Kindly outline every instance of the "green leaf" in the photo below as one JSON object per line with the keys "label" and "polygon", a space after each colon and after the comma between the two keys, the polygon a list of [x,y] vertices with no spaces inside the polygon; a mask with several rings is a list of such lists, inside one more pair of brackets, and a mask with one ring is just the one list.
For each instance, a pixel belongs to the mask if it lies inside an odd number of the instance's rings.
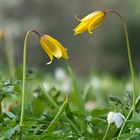
{"label": "green leaf", "polygon": [[77,108],[79,116],[79,118],[81,118],[81,119],[77,120],[79,121],[79,124],[81,131],[85,131],[86,127],[85,125],[85,121],[84,117],[82,117],[82,118],[80,117],[83,116],[85,116],[86,112],[85,113],[84,100],[81,93],[79,88],[76,82],[75,76],[71,68],[69,66],[68,68],[69,74],[71,79],[72,85],[73,83],[73,93],[70,94],[70,97],[73,98],[74,102],[74,106]]}
{"label": "green leaf", "polygon": [[68,102],[68,98],[66,95],[66,97],[63,104],[62,105],[55,117],[52,121],[48,127],[40,136],[35,139],[36,140],[40,140],[52,132],[55,128],[57,124],[57,123],[59,120],[61,116],[62,115],[65,108]]}
{"label": "green leaf", "polygon": [[95,117],[103,115],[109,112],[110,110],[110,108],[106,107],[101,107],[94,109],[91,113],[91,114],[94,118]]}
{"label": "green leaf", "polygon": [[10,126],[9,129],[5,131],[5,130],[0,133],[0,136],[2,136],[8,139],[10,139],[15,133],[20,131],[20,129],[19,125],[16,126],[12,128]]}
{"label": "green leaf", "polygon": [[17,117],[11,112],[5,112],[4,115],[10,118],[11,119],[13,119]]}
{"label": "green leaf", "polygon": [[39,136],[37,135],[33,135],[35,136],[27,136],[22,138],[22,140],[32,140],[36,138],[37,137]]}
{"label": "green leaf", "polygon": [[133,124],[133,129],[138,128],[139,128],[140,124],[140,114],[136,114],[134,117],[134,119],[129,120],[126,122]]}
{"label": "green leaf", "polygon": [[121,104],[122,106],[122,102],[119,98],[119,97],[110,96],[108,97],[110,101],[115,102],[115,105]]}

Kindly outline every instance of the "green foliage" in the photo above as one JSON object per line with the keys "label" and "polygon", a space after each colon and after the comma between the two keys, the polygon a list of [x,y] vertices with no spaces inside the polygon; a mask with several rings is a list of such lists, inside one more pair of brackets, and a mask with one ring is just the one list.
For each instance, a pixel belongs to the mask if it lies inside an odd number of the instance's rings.
{"label": "green foliage", "polygon": [[[93,140],[91,139],[98,140],[102,139],[105,133],[108,124],[107,119],[107,114],[111,111],[121,112],[125,118],[132,107],[132,100],[131,89],[129,83],[129,78],[124,78],[119,80],[114,77],[104,74],[105,75],[100,75],[96,73],[91,74],[89,78],[80,77],[76,76],[70,67],[64,71],[65,73],[65,79],[70,80],[67,84],[71,85],[66,85],[66,80],[63,81],[62,79],[55,76],[56,73],[53,74],[45,73],[35,70],[27,75],[28,76],[26,88],[25,113],[24,126],[20,129],[19,123],[21,103],[21,98],[22,80],[4,80],[0,82],[1,100],[2,105],[1,108],[2,109],[0,123],[0,140],[16,139],[27,140],[51,140],[55,139],[74,140],[86,140],[84,139]],[[132,140],[136,140],[140,138],[140,127],[139,129],[140,123],[139,98],[137,98],[136,105],[136,109],[137,113],[133,119],[129,118],[126,124],[122,134],[119,138],[122,140],[125,140],[131,137]],[[106,139],[117,139],[120,128],[117,128],[113,122],[110,127]],[[70,90],[66,91],[61,88],[65,86],[70,86]],[[131,125],[132,123],[134,131],[129,134]],[[65,102],[64,100],[65,96],[67,96],[69,101]],[[19,77],[23,72],[18,72]],[[8,88],[12,86],[12,88]]]}

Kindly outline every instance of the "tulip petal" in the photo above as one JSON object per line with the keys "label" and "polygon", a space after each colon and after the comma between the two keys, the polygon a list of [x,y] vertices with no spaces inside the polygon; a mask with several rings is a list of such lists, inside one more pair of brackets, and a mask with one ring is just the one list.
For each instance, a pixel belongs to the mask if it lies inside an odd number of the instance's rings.
{"label": "tulip petal", "polygon": [[89,23],[87,22],[82,22],[75,28],[74,29],[74,33],[75,35],[79,34],[88,30],[88,28],[87,28]]}
{"label": "tulip petal", "polygon": [[93,20],[92,21],[89,25],[88,29],[89,27],[90,29],[91,30],[98,28],[97,27],[101,25],[102,22],[100,21],[103,21],[104,17],[101,15],[97,17]]}
{"label": "tulip petal", "polygon": [[67,60],[69,58],[67,53],[67,49],[66,49],[61,45],[63,44],[61,44],[55,39],[48,35],[47,34],[48,39],[52,41],[55,45],[55,46],[61,50],[62,56],[61,57]]}
{"label": "tulip petal", "polygon": [[79,19],[75,13],[75,17],[74,15],[75,19],[76,19],[81,22],[82,20],[80,18]]}
{"label": "tulip petal", "polygon": [[53,37],[51,37],[48,35],[43,35],[40,40],[41,44],[45,47],[43,48],[46,48],[49,53],[50,53],[58,59],[62,57],[62,53],[60,48],[57,46],[52,38]]}
{"label": "tulip petal", "polygon": [[52,60],[48,62],[45,64],[48,65],[52,63]]}
{"label": "tulip petal", "polygon": [[89,34],[92,34],[93,32],[92,33],[91,29],[89,25],[88,30]]}
{"label": "tulip petal", "polygon": [[40,43],[44,51],[46,52],[50,59],[50,61],[46,63],[47,65],[52,63],[53,59],[53,55],[50,50],[49,50],[47,45],[45,44],[43,44],[45,43],[40,41]]}
{"label": "tulip petal", "polygon": [[50,61],[46,63],[48,65],[52,63],[53,59],[53,55],[48,53],[47,53],[50,59]]}
{"label": "tulip petal", "polygon": [[102,11],[97,11],[93,12],[84,17],[81,21],[85,21],[90,20],[96,17],[101,14],[102,14]]}
{"label": "tulip petal", "polygon": [[79,25],[75,28],[74,29],[74,35],[75,35],[88,31],[89,33],[93,33],[91,31],[96,28],[101,24],[105,17],[105,12],[101,11],[96,11],[86,16],[81,20],[79,21],[81,21]]}

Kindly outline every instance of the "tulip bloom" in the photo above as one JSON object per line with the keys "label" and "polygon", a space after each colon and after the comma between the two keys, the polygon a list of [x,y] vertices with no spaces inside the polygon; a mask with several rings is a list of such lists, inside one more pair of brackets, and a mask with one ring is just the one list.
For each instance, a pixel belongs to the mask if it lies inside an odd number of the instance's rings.
{"label": "tulip bloom", "polygon": [[26,83],[26,56],[27,48],[27,44],[29,37],[30,33],[34,33],[38,35],[40,43],[40,44],[44,50],[48,55],[50,59],[50,62],[46,63],[49,64],[53,61],[53,57],[56,57],[58,59],[63,58],[67,60],[69,58],[67,53],[67,49],[66,49],[55,39],[48,35],[42,35],[38,32],[35,30],[31,30],[27,32],[25,38],[24,42],[23,59],[23,80],[22,97],[21,111],[20,122],[20,126],[21,128],[24,124],[24,115],[25,99],[25,93],[26,85],[25,87]]}
{"label": "tulip bloom", "polygon": [[67,53],[67,49],[66,49],[55,39],[48,35],[42,35],[40,38],[40,44],[44,50],[48,55],[50,59],[50,62],[46,63],[49,64],[53,61],[53,56],[57,58],[58,59],[62,58],[61,57],[67,60],[69,58]]}
{"label": "tulip bloom", "polygon": [[87,31],[90,33],[93,33],[91,32],[94,28],[95,30],[103,21],[105,17],[105,14],[107,14],[103,11],[96,11],[86,16],[82,19],[81,20],[76,17],[77,20],[81,22],[80,23],[74,30],[74,34],[76,35]]}

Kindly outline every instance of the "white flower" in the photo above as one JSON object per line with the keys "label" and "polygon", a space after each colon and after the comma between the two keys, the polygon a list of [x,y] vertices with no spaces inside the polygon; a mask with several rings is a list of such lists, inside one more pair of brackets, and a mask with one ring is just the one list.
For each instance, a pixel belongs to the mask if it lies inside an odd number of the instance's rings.
{"label": "white flower", "polygon": [[135,131],[136,133],[140,133],[140,128],[136,128]]}
{"label": "white flower", "polygon": [[60,67],[56,69],[54,75],[56,80],[60,81],[64,81],[68,78],[66,74],[66,73],[63,68]]}
{"label": "white flower", "polygon": [[97,102],[89,101],[85,104],[85,108],[87,111],[91,111],[96,108],[97,104],[95,103]]}
{"label": "white flower", "polygon": [[125,117],[120,113],[113,112],[109,112],[107,118],[108,124],[115,123],[115,124],[117,128],[121,127],[121,124],[122,126],[124,119],[125,121]]}
{"label": "white flower", "polygon": [[71,91],[72,85],[71,87],[71,82],[69,78],[63,68],[60,67],[56,69],[54,75],[55,78],[59,84],[58,85],[58,89],[64,92],[65,93],[70,93]]}
{"label": "white flower", "polygon": [[13,92],[14,91],[14,87],[13,86],[8,86],[7,91],[8,92]]}
{"label": "white flower", "polygon": [[90,82],[92,88],[96,90],[98,90],[101,86],[101,82],[99,78],[97,77],[93,77]]}
{"label": "white flower", "polygon": [[52,87],[49,82],[46,81],[42,83],[42,87],[44,88],[47,93]]}
{"label": "white flower", "polygon": [[38,92],[34,92],[33,95],[36,99],[37,98],[39,97],[39,93]]}
{"label": "white flower", "polygon": [[64,92],[69,93],[71,92],[71,83],[69,79],[67,79],[61,86],[61,90]]}
{"label": "white flower", "polygon": [[127,83],[125,87],[125,91],[128,92],[132,92],[133,90],[132,84],[131,83]]}

